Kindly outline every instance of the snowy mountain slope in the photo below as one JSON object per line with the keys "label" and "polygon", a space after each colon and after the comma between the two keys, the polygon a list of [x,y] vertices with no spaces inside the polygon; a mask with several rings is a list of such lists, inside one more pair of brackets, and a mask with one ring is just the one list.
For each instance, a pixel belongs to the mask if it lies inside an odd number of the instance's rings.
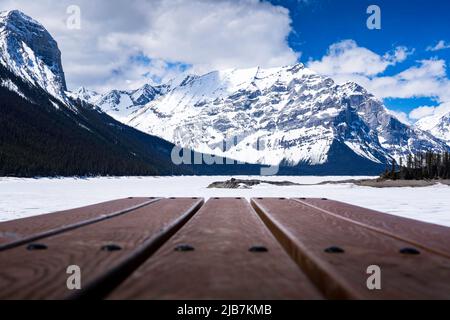
{"label": "snowy mountain slope", "polygon": [[[266,69],[257,68],[217,71],[201,76],[189,76],[177,86],[173,87],[145,105],[133,105],[133,109],[125,110],[120,103],[113,103],[109,109],[97,103],[105,112],[114,115],[111,109],[125,117],[122,121],[144,132],[155,135],[179,145],[201,152],[225,156],[245,162],[275,165],[320,165],[340,159],[330,158],[330,154],[344,153],[351,152],[371,162],[380,164],[404,157],[408,154],[431,149],[441,151],[448,147],[429,134],[403,124],[390,114],[383,104],[363,88],[353,83],[338,85],[331,79],[318,75],[300,64],[294,66]],[[336,147],[342,150],[336,153]]]}
{"label": "snowy mountain slope", "polygon": [[416,123],[416,127],[422,130],[426,131],[439,138],[447,142],[450,147],[450,112],[443,114],[439,114],[427,117],[420,120]]}
{"label": "snowy mountain slope", "polygon": [[442,141],[431,134],[416,127],[405,124],[399,120],[384,106],[382,102],[369,93],[359,85],[353,83],[349,83],[339,87],[346,91],[346,98],[351,100],[343,100],[349,103],[349,106],[357,108],[358,114],[374,133],[374,140],[378,136],[378,140],[388,156],[390,156],[398,161],[400,158],[404,158],[409,154],[416,154],[420,152],[431,151],[440,152],[447,151],[448,147]]}
{"label": "snowy mountain slope", "polygon": [[169,87],[168,85],[160,86],[152,86],[147,84],[136,90],[129,91],[113,90],[103,95],[97,93],[88,89],[82,88],[74,92],[70,93],[71,96],[79,98],[95,105],[108,114],[117,120],[122,122],[126,122],[127,118],[134,112],[140,109],[144,105],[152,101],[163,94],[167,93]]}
{"label": "snowy mountain slope", "polygon": [[29,83],[40,87],[53,96],[63,101],[67,101],[64,93],[67,89],[61,61],[61,53],[56,42],[41,24],[17,10],[0,12],[0,63]]}
{"label": "snowy mountain slope", "polygon": [[8,89],[8,90],[17,94],[21,97],[25,99],[27,99],[27,97],[25,95],[18,87],[14,82],[9,79],[0,79],[0,87],[2,87]]}
{"label": "snowy mountain slope", "polygon": [[92,90],[90,90],[84,87],[81,87],[75,91],[71,92],[66,92],[67,95],[73,99],[80,99],[84,101],[89,103],[94,104],[100,99],[102,95]]}

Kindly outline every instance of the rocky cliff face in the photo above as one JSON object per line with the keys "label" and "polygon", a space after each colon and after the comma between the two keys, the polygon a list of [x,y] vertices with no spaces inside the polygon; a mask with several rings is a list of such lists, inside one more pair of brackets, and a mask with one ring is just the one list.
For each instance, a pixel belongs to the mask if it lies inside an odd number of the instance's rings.
{"label": "rocky cliff face", "polygon": [[39,86],[55,97],[64,98],[64,93],[67,89],[61,59],[61,53],[56,42],[45,28],[41,24],[17,10],[0,12],[0,62],[10,70],[32,84]]}

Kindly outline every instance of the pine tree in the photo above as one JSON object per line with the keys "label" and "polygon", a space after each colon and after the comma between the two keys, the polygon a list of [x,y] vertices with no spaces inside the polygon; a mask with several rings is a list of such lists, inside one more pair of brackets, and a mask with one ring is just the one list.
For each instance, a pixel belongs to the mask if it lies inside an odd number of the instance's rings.
{"label": "pine tree", "polygon": [[408,155],[405,167],[403,164],[403,160],[400,158],[400,167],[398,171],[396,170],[394,162],[393,162],[391,170],[386,170],[384,176],[385,178],[394,179],[398,178],[407,180],[418,179],[416,180],[429,179],[450,179],[450,156],[449,152],[441,153],[435,153],[431,151],[427,151],[425,154],[421,153],[417,155]]}

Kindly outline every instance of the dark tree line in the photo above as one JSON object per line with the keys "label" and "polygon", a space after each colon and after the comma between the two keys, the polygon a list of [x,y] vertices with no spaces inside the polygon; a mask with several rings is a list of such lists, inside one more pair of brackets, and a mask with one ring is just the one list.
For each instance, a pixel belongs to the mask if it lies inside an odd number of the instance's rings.
{"label": "dark tree line", "polygon": [[390,168],[386,168],[386,170],[382,177],[388,179],[414,180],[431,179],[450,179],[450,156],[449,152],[441,153],[428,152],[424,153],[421,153],[417,155],[409,155],[406,160],[400,159],[400,163],[398,164],[394,161]]}
{"label": "dark tree line", "polygon": [[135,175],[160,175],[185,174],[189,172],[172,164],[170,155],[173,145],[159,138],[147,135],[120,123],[106,115],[98,112],[92,106],[84,105],[82,101],[73,101],[76,111],[71,110],[44,91],[25,82],[0,64],[0,81],[9,80],[17,86],[22,95],[16,93],[0,85],[0,176],[34,177],[39,176],[83,176],[112,175],[116,176]]}

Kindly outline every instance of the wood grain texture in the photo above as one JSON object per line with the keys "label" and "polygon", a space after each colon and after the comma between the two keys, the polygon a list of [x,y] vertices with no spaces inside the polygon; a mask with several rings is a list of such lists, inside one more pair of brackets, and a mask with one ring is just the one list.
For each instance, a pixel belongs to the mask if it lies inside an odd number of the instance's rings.
{"label": "wood grain texture", "polygon": [[[410,243],[402,241],[344,220],[293,200],[273,199],[252,199],[252,204],[268,227],[283,245],[290,255],[321,290],[327,298],[336,299],[450,299],[450,260],[437,254],[422,249],[419,255],[407,255],[399,253],[401,249],[411,247]],[[366,284],[368,277],[367,268],[372,265],[377,265],[381,268],[382,290],[369,290]],[[324,251],[331,247],[337,247],[343,249],[343,253],[328,253]]]}
{"label": "wood grain texture", "polygon": [[[47,250],[40,250],[28,251],[26,245],[0,252],[0,299],[60,299],[74,297],[82,297],[86,294],[104,294],[102,286],[108,289],[112,287],[136,267],[149,256],[183,224],[187,221],[203,203],[203,199],[164,199],[119,216],[49,237],[40,240],[39,243],[47,245]],[[68,277],[66,270],[69,265],[78,265],[81,269],[83,290],[79,292],[74,292],[67,289],[66,282]],[[113,244],[120,247],[120,251],[103,251],[102,247]]]}
{"label": "wood grain texture", "polygon": [[412,245],[426,249],[450,258],[450,228],[391,215],[360,207],[341,202],[325,199],[296,199],[296,200],[322,210],[328,213],[365,226],[370,229],[411,243]]}
{"label": "wood grain texture", "polygon": [[8,249],[43,237],[75,228],[87,224],[99,221],[122,214],[158,200],[153,198],[129,198],[106,202],[81,208],[27,218],[6,222],[0,224],[0,251]]}
{"label": "wood grain texture", "polygon": [[[110,299],[279,299],[318,299],[322,298],[318,291],[290,258],[271,234],[245,199],[224,199],[210,199],[191,220],[153,256],[139,268],[123,283],[109,295]],[[253,246],[254,252],[249,251]],[[269,251],[264,252],[263,247]]]}

